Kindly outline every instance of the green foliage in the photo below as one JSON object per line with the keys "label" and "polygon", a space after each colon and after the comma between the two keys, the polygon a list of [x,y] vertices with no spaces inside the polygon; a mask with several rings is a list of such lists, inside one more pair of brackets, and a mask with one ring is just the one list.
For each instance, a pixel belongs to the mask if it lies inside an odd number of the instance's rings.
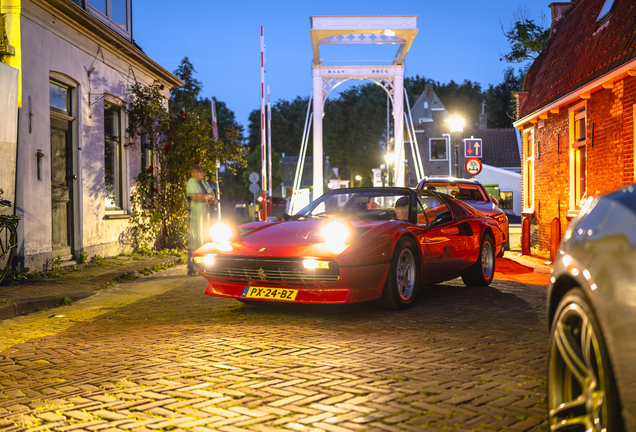
{"label": "green foliage", "polygon": [[80,264],[83,264],[87,262],[88,258],[88,254],[86,252],[82,252],[79,256],[79,260]]}
{"label": "green foliage", "polygon": [[60,256],[55,257],[57,258],[53,258],[51,262],[52,270],[55,271],[59,269],[61,265],[61,261],[62,261]]}
{"label": "green foliage", "polygon": [[501,28],[509,44],[510,50],[508,53],[502,54],[502,60],[511,63],[521,63],[529,60],[533,60],[540,54],[548,40],[550,30],[546,25],[546,18],[544,14],[541,15],[537,24],[534,20],[529,19],[529,11],[521,5],[513,15],[514,22],[509,27],[506,32],[502,23]]}
{"label": "green foliage", "polygon": [[185,56],[178,67],[173,73],[184,82],[184,85],[180,87],[173,87],[170,91],[170,110],[173,112],[177,112],[181,111],[190,112],[194,109],[198,96],[201,91],[203,86],[200,80],[195,79],[193,75],[196,71],[194,67],[187,56]]}
{"label": "green foliage", "polygon": [[[131,197],[132,211],[131,231],[133,243],[137,249],[147,250],[156,247],[182,248],[187,237],[187,218],[186,183],[190,176],[191,167],[196,164],[202,167],[208,179],[215,180],[210,174],[214,173],[216,161],[241,163],[245,151],[240,142],[240,137],[237,129],[229,127],[225,130],[226,141],[213,139],[211,122],[203,114],[199,108],[194,107],[191,112],[170,113],[165,107],[166,102],[158,83],[147,86],[136,84],[131,87],[133,99],[128,110],[129,124],[127,131],[131,141],[128,145],[135,145],[137,138],[144,132],[147,136],[147,145],[154,155],[154,164],[136,178],[136,187]],[[228,170],[234,170],[233,165],[228,165]]]}
{"label": "green foliage", "polygon": [[60,305],[70,305],[74,303],[74,302],[75,301],[68,297],[64,297],[61,302]]}

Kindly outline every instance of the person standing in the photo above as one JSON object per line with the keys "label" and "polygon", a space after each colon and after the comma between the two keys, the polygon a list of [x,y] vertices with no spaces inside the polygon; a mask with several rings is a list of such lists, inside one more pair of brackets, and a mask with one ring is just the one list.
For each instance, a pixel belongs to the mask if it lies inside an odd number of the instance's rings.
{"label": "person standing", "polygon": [[186,187],[186,192],[188,203],[189,212],[188,245],[188,256],[187,260],[188,270],[188,275],[197,275],[192,256],[193,252],[207,242],[208,236],[209,203],[213,203],[215,200],[213,188],[203,178],[203,170],[199,165],[194,165],[191,169],[191,177],[188,181]]}

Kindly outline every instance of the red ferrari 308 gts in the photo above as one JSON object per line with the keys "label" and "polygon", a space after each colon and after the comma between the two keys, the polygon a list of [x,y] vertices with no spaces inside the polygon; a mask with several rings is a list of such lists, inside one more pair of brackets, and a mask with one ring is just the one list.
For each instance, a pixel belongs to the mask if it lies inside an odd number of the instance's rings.
{"label": "red ferrari 308 gts", "polygon": [[211,227],[211,241],[196,251],[193,256],[195,265],[208,282],[206,294],[237,299],[243,301],[268,301],[310,303],[351,303],[377,299],[385,307],[396,310],[405,309],[412,304],[419,287],[461,277],[466,285],[487,286],[492,281],[495,270],[495,256],[502,248],[502,233],[494,219],[481,215],[467,205],[447,195],[432,191],[403,188],[355,188],[335,190],[324,195],[292,216],[284,215],[283,221],[249,223],[237,228],[230,223],[218,222]]}

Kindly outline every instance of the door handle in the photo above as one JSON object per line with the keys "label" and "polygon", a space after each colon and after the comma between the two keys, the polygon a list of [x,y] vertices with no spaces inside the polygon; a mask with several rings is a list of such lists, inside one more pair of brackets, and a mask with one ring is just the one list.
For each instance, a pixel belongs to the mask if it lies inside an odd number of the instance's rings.
{"label": "door handle", "polygon": [[455,227],[442,228],[441,232],[445,234],[452,234],[457,235],[460,233],[459,228],[455,226]]}
{"label": "door handle", "polygon": [[69,180],[77,180],[77,175],[69,175],[64,179]]}

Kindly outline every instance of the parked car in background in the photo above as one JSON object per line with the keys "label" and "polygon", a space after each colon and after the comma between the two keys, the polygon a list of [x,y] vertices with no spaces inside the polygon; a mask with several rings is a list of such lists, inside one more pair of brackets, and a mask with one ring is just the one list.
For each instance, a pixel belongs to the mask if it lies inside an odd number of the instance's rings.
{"label": "parked car in background", "polygon": [[[509,241],[509,222],[507,216],[498,206],[498,198],[490,196],[483,185],[474,179],[462,179],[451,177],[426,177],[418,184],[417,189],[426,190],[432,190],[447,194],[454,198],[462,201],[484,214],[492,217],[496,220],[504,234],[504,249]],[[498,253],[498,257],[503,256],[503,249]]]}
{"label": "parked car in background", "polygon": [[636,431],[636,285],[636,184],[585,202],[579,214],[569,225],[554,264],[548,295],[548,305],[550,328],[548,372],[548,409],[550,430]]}
{"label": "parked car in background", "polygon": [[496,221],[447,195],[431,191],[419,191],[407,188],[351,188],[330,191],[293,215],[286,215],[281,222],[253,222],[237,227],[218,221],[211,229],[211,241],[193,253],[194,264],[208,283],[205,294],[247,301],[276,301],[304,303],[350,303],[378,299],[385,308],[398,310],[407,308],[412,304],[420,285],[431,285],[461,276],[466,285],[486,286],[491,283],[495,270],[495,253],[501,249],[503,236]]}

